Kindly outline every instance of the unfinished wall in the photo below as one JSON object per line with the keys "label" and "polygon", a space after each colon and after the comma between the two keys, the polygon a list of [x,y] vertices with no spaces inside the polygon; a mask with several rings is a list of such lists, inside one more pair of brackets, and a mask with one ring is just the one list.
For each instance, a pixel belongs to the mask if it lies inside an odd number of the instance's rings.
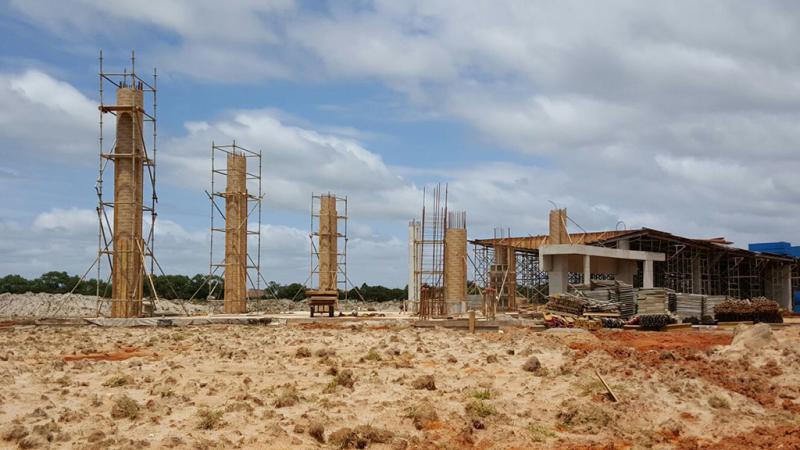
{"label": "unfinished wall", "polygon": [[247,219],[246,158],[243,154],[228,154],[227,161],[227,183],[225,195],[226,203],[225,261],[224,292],[224,312],[230,314],[247,313],[247,290],[246,286],[247,268]]}
{"label": "unfinished wall", "polygon": [[144,263],[143,257],[144,245],[142,238],[143,162],[144,153],[142,138],[143,116],[140,111],[143,103],[143,93],[141,89],[124,87],[117,90],[117,106],[122,107],[117,111],[116,140],[113,157],[114,165],[114,214],[112,288],[112,318],[140,317],[142,310]]}
{"label": "unfinished wall", "polygon": [[336,197],[332,195],[321,195],[320,200],[319,235],[319,291],[336,291],[338,287],[337,284],[338,262],[338,247],[337,212]]}
{"label": "unfinished wall", "polygon": [[567,211],[565,207],[564,209],[551,210],[549,214],[549,237],[548,244],[570,244],[570,239],[567,230]]}

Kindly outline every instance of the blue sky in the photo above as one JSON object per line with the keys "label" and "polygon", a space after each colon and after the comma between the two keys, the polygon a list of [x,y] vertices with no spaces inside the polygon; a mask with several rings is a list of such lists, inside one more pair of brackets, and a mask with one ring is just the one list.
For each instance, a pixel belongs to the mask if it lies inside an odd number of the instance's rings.
{"label": "blue sky", "polygon": [[405,286],[407,221],[420,214],[423,185],[449,182],[453,208],[467,210],[470,238],[490,236],[494,227],[509,227],[518,235],[543,233],[550,200],[560,204],[584,229],[614,229],[620,220],[629,228],[647,226],[693,237],[727,236],[741,246],[756,240],[800,240],[797,230],[800,185],[796,182],[800,109],[800,55],[795,44],[800,36],[800,7],[788,2],[763,2],[755,12],[748,2],[670,2],[611,1],[598,6],[584,2],[478,1],[236,2],[178,1],[141,7],[139,3],[87,0],[64,2],[31,0],[0,3],[0,146],[0,187],[7,196],[0,206],[1,272],[33,276],[49,270],[83,271],[94,258],[96,235],[94,183],[97,170],[97,55],[102,48],[108,68],[122,69],[135,48],[139,72],[159,69],[159,259],[169,273],[207,272],[208,157],[211,140],[236,142],[265,153],[264,277],[283,282],[304,280],[308,269],[308,207],[311,191],[333,191],[351,198],[350,274],[353,282]]}

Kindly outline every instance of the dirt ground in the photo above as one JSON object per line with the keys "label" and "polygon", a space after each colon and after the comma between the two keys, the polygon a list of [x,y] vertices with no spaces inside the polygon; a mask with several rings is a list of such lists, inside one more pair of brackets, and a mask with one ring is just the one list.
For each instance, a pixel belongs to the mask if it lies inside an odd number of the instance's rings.
{"label": "dirt ground", "polygon": [[[369,326],[342,322],[338,325],[216,326],[182,328],[10,327],[0,329],[0,448],[325,448],[348,447],[427,449],[431,448],[704,449],[800,448],[800,328],[771,329],[765,325],[728,331],[681,330],[662,333],[619,331],[586,332],[557,330],[538,332],[520,328],[474,334],[446,329],[417,329],[404,325]],[[596,373],[601,373],[620,400],[612,402]]]}

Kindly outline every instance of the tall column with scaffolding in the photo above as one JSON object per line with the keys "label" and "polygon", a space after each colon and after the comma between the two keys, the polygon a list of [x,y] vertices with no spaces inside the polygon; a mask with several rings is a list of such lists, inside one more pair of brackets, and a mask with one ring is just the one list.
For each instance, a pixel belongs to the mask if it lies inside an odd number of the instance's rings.
{"label": "tall column with scaffolding", "polygon": [[340,197],[330,193],[318,195],[312,194],[310,236],[311,245],[310,272],[309,279],[313,287],[307,290],[306,294],[309,299],[310,312],[312,316],[318,312],[327,313],[331,317],[338,306],[339,288],[343,289],[346,299],[347,291],[347,197]]}
{"label": "tall column with scaffolding", "polygon": [[[153,269],[154,228],[156,216],[155,210],[158,199],[156,192],[156,140],[157,136],[156,115],[156,83],[157,75],[155,68],[150,82],[136,74],[135,55],[131,54],[131,67],[120,72],[105,72],[103,65],[103,55],[101,51],[99,76],[100,110],[99,133],[100,159],[96,190],[98,201],[97,211],[99,222],[97,272],[97,280],[101,279],[104,261],[108,262],[111,282],[111,316],[116,318],[137,317],[143,314],[143,297],[146,277],[153,299],[157,296],[150,275]],[[116,117],[115,142],[106,150],[104,126],[106,113]],[[114,172],[114,201],[108,201],[104,196],[105,172],[110,162]],[[109,87],[115,90],[115,104],[106,104],[104,93]],[[148,125],[152,134],[152,143],[149,151],[145,141],[145,129]],[[145,214],[149,215],[149,228],[143,231],[143,218]],[[97,291],[98,303],[101,296],[99,282]],[[152,100],[150,108],[145,107],[146,100]],[[109,216],[109,208],[113,213],[113,220]]]}
{"label": "tall column with scaffolding", "polygon": [[[211,164],[212,168],[211,183],[211,191],[208,195],[211,202],[211,223],[209,263],[209,301],[217,307],[219,303],[214,294],[221,290],[223,295],[222,309],[225,314],[247,313],[249,299],[262,297],[261,286],[263,279],[260,268],[261,256],[261,221],[262,211],[261,152],[252,151],[236,144],[235,139],[231,145],[218,145],[212,142]],[[224,246],[221,258],[215,251],[216,236],[220,233],[224,233]],[[217,191],[216,186],[222,182],[218,177],[225,178],[225,191]],[[222,269],[223,288],[220,289],[218,273]],[[224,199],[224,210],[217,204],[217,199]],[[217,220],[224,222],[224,227],[214,226]],[[248,166],[257,167],[257,172],[249,172]],[[257,194],[253,194],[248,185],[257,190]],[[222,158],[226,161],[224,166],[217,160]]]}

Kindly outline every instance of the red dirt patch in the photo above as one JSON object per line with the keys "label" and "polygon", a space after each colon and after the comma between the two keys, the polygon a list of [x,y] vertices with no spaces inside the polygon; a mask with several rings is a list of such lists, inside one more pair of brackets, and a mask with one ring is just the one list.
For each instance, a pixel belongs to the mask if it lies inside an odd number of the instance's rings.
{"label": "red dirt patch", "polygon": [[800,388],[781,388],[771,382],[770,367],[754,367],[745,362],[722,360],[710,365],[704,352],[712,346],[730,344],[732,337],[726,333],[718,333],[694,332],[689,330],[668,332],[595,332],[600,342],[590,343],[574,343],[569,346],[577,352],[576,358],[583,358],[593,351],[604,351],[614,358],[621,361],[635,360],[666,373],[675,378],[702,378],[721,387],[753,399],[765,407],[782,409],[792,411],[796,407],[793,402],[778,403],[778,398],[796,398],[800,393]]}
{"label": "red dirt patch", "polygon": [[708,442],[701,442],[695,438],[688,438],[680,440],[677,444],[676,449],[681,450],[740,450],[763,449],[795,449],[800,448],[800,427],[783,426],[774,428],[758,427],[750,432],[724,437],[720,440],[714,443]]}
{"label": "red dirt patch", "polygon": [[610,340],[631,348],[642,351],[651,350],[689,349],[704,350],[713,346],[728,345],[732,342],[733,336],[726,332],[700,332],[687,330],[685,331],[649,332],[635,331],[613,332],[598,331],[593,334],[602,341]]}

